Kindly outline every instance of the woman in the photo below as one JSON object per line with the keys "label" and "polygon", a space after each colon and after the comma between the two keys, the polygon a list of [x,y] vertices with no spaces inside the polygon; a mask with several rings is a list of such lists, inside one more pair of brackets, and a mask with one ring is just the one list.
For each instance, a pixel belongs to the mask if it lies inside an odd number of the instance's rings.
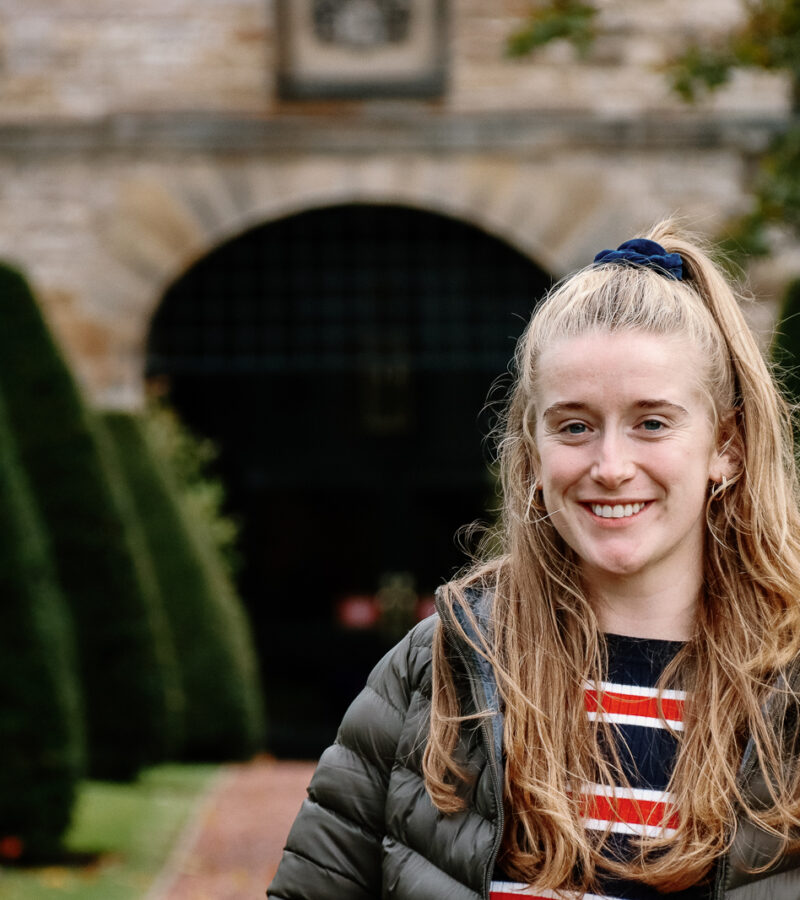
{"label": "woman", "polygon": [[786,900],[800,899],[800,856],[795,856],[800,815],[800,773],[796,763],[800,640],[800,527],[797,486],[787,411],[725,279],[704,251],[665,222],[648,235],[597,255],[594,265],[564,281],[538,306],[517,349],[515,381],[500,446],[504,514],[486,559],[437,592],[437,617],[422,622],[377,667],[344,718],[336,743],[323,754],[268,895],[274,898],[469,898],[554,897]]}

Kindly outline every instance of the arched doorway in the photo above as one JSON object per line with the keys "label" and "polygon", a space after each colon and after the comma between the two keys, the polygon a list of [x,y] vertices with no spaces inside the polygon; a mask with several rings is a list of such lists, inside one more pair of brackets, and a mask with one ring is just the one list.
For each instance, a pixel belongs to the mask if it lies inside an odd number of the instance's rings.
{"label": "arched doorway", "polygon": [[217,440],[232,508],[244,524],[241,588],[253,622],[265,680],[271,751],[297,755],[316,754],[331,738],[345,706],[392,637],[380,628],[355,630],[337,626],[335,612],[344,597],[373,597],[383,582],[409,583],[424,597],[466,561],[452,539],[459,526],[486,515],[494,497],[484,440],[491,415],[484,407],[491,384],[506,371],[515,340],[550,278],[519,252],[477,228],[451,218],[405,207],[349,205],[312,210],[255,228],[212,251],[170,287],[153,321],[148,348],[148,374],[168,379],[171,401],[194,429]]}

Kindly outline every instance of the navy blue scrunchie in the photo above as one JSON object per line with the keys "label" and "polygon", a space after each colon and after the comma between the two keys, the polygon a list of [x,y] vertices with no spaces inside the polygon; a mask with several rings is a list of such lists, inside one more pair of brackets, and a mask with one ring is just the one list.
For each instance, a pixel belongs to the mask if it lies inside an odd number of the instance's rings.
{"label": "navy blue scrunchie", "polygon": [[607,249],[600,252],[594,258],[594,265],[612,263],[627,264],[651,268],[664,275],[682,281],[683,269],[683,262],[679,253],[669,253],[657,242],[642,238],[638,238],[623,242],[616,251]]}

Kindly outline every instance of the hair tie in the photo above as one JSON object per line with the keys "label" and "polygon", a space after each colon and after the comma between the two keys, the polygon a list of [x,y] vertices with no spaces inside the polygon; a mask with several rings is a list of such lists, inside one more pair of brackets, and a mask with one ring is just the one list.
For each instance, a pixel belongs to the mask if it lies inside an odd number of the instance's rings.
{"label": "hair tie", "polygon": [[594,265],[613,263],[638,266],[653,269],[663,275],[678,280],[682,280],[683,270],[683,262],[679,253],[669,253],[657,242],[642,238],[637,238],[625,242],[619,246],[617,250],[602,250],[594,257]]}

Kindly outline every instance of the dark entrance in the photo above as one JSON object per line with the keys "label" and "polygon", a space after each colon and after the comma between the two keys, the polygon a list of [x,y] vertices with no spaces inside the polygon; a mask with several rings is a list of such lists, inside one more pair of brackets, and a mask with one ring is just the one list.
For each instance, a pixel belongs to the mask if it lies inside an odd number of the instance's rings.
{"label": "dark entrance", "polygon": [[253,229],[207,255],[169,289],[152,325],[147,373],[168,378],[171,401],[194,429],[217,440],[231,506],[244,524],[241,588],[253,622],[267,691],[271,751],[281,754],[313,755],[329,741],[344,708],[393,636],[380,629],[348,630],[335,623],[335,605],[348,596],[372,596],[393,572],[426,596],[465,561],[453,540],[457,527],[486,515],[494,500],[483,440],[492,418],[485,406],[491,383],[506,371],[515,341],[550,278],[517,251],[476,228],[443,216],[401,207],[351,205],[314,210]]}

